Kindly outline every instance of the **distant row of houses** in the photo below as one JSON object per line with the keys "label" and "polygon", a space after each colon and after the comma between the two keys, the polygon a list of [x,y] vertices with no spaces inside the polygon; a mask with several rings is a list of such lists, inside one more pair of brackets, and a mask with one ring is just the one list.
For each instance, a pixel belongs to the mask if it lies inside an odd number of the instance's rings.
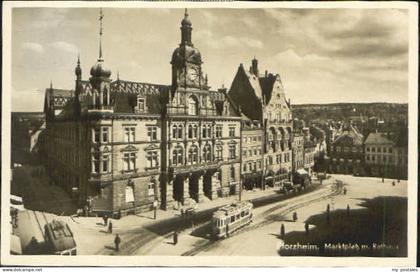
{"label": "distant row of houses", "polygon": [[408,166],[408,153],[407,135],[403,131],[383,132],[370,132],[365,138],[351,123],[337,129],[331,129],[326,132],[327,136],[326,141],[327,151],[324,157],[320,161],[318,168],[331,173],[337,173],[370,176],[381,176],[399,178],[406,178]]}

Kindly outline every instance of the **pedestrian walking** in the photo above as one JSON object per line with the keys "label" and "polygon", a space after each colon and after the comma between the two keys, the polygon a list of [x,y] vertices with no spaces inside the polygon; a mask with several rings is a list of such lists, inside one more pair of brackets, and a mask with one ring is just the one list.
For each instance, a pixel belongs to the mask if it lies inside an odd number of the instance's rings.
{"label": "pedestrian walking", "polygon": [[299,218],[297,216],[297,212],[294,212],[293,215],[293,221],[295,221]]}
{"label": "pedestrian walking", "polygon": [[392,186],[395,186],[395,181],[393,181],[392,184]]}
{"label": "pedestrian walking", "polygon": [[121,239],[117,233],[114,240],[114,242],[116,251],[119,251],[119,246],[121,242]]}
{"label": "pedestrian walking", "polygon": [[344,195],[346,195],[347,191],[346,187],[344,187],[343,192]]}
{"label": "pedestrian walking", "polygon": [[108,225],[108,232],[111,233],[112,233],[113,229],[113,226],[111,220]]}
{"label": "pedestrian walking", "polygon": [[175,246],[178,242],[178,232],[176,231],[174,231],[173,238],[173,243]]}

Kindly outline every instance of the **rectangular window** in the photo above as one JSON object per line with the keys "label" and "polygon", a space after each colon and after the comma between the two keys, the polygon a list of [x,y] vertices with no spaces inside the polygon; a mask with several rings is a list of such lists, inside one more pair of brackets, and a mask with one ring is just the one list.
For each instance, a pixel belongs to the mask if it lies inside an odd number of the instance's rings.
{"label": "rectangular window", "polygon": [[157,127],[152,126],[148,126],[150,127],[147,127],[147,135],[148,141],[153,141],[157,140]]}
{"label": "rectangular window", "polygon": [[366,150],[368,152],[370,152],[370,147],[367,147]]}
{"label": "rectangular window", "polygon": [[123,158],[123,170],[126,171],[134,171],[136,166],[136,154],[133,152],[129,152],[131,153],[124,153]]}
{"label": "rectangular window", "polygon": [[155,183],[153,182],[149,182],[148,185],[148,196],[154,196],[155,194]]}
{"label": "rectangular window", "polygon": [[258,161],[258,169],[260,170],[262,167],[262,162],[260,161]]}
{"label": "rectangular window", "polygon": [[135,140],[135,127],[124,127],[124,141],[127,142],[134,142]]}
{"label": "rectangular window", "polygon": [[235,137],[235,127],[229,127],[229,137]]}
{"label": "rectangular window", "polygon": [[247,170],[247,165],[245,163],[243,166],[243,172],[246,172]]}
{"label": "rectangular window", "polygon": [[137,103],[137,108],[139,112],[144,112],[145,110],[145,99],[143,98],[138,98]]}
{"label": "rectangular window", "polygon": [[102,143],[108,143],[109,141],[109,127],[103,127],[101,128],[102,132]]}
{"label": "rectangular window", "polygon": [[247,156],[247,151],[245,150],[242,151],[242,156],[245,157]]}
{"label": "rectangular window", "polygon": [[372,147],[372,152],[376,152],[375,149],[375,147]]}
{"label": "rectangular window", "polygon": [[96,128],[94,128],[93,133],[93,142],[96,143],[100,142],[100,128],[98,127]]}
{"label": "rectangular window", "polygon": [[222,138],[222,126],[218,125],[217,127],[216,125],[216,138]]}
{"label": "rectangular window", "polygon": [[150,151],[146,153],[147,164],[147,168],[154,168],[158,166],[158,155],[157,151]]}
{"label": "rectangular window", "polygon": [[388,153],[392,153],[392,148],[390,146],[388,149]]}
{"label": "rectangular window", "polygon": [[102,172],[104,173],[108,173],[109,171],[109,155],[103,155],[102,158]]}
{"label": "rectangular window", "polygon": [[235,159],[236,157],[236,146],[234,145],[230,145],[229,148],[229,159]]}
{"label": "rectangular window", "polygon": [[92,173],[100,173],[100,159],[99,154],[95,153],[94,155],[93,153],[92,162]]}
{"label": "rectangular window", "polygon": [[257,169],[257,162],[253,162],[253,170],[256,171]]}

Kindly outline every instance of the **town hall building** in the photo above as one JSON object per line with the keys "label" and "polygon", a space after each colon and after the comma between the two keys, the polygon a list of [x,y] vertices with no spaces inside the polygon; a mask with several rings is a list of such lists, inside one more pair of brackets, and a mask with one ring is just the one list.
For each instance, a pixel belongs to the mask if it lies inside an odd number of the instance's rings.
{"label": "town hall building", "polygon": [[93,213],[113,215],[135,213],[152,209],[156,204],[163,209],[168,209],[192,199],[198,202],[239,194],[241,170],[241,111],[231,100],[226,89],[215,90],[208,86],[208,79],[203,70],[200,52],[192,43],[192,25],[187,10],[181,23],[181,42],[172,55],[172,85],[164,85],[125,81],[117,77],[114,81],[104,60],[102,48],[102,22],[103,16],[101,10],[99,56],[97,62],[91,67],[89,80],[83,80],[79,59],[75,71],[75,90],[58,90],[51,86],[46,90],[44,110],[46,117],[46,167],[52,181],[64,188],[76,198],[80,206],[87,205]]}

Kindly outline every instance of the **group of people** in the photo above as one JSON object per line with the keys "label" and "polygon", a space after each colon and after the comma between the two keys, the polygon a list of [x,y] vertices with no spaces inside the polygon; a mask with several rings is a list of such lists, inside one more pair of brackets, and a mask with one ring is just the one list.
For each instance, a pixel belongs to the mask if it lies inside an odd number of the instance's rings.
{"label": "group of people", "polygon": [[[110,221],[108,215],[104,214],[106,215],[103,215],[103,218],[104,226],[108,226],[108,233],[112,233],[113,227],[111,219]],[[109,220],[109,224],[108,222]]]}

